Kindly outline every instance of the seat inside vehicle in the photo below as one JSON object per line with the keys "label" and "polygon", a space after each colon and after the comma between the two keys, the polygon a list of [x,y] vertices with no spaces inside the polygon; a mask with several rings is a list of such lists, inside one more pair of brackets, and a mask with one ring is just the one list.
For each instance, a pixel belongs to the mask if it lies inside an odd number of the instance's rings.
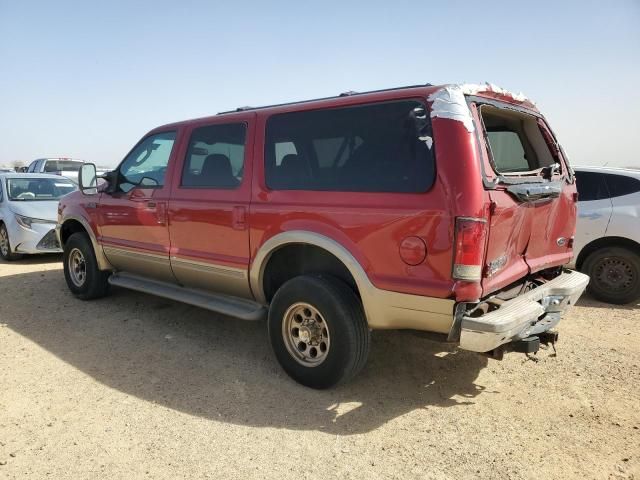
{"label": "seat inside vehicle", "polygon": [[486,129],[493,161],[497,170],[502,173],[520,173],[535,170],[553,165],[555,161],[535,116],[514,111],[510,111],[483,104],[480,111],[483,123]]}
{"label": "seat inside vehicle", "polygon": [[200,174],[194,176],[194,185],[206,186],[213,185],[220,187],[236,188],[239,184],[239,180],[233,175],[230,159],[226,155],[216,153],[207,156],[204,161]]}

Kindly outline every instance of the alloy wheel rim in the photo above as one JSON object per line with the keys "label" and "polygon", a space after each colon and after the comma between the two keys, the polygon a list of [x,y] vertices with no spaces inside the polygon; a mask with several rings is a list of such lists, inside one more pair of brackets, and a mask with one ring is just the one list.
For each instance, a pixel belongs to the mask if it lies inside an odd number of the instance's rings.
{"label": "alloy wheel rim", "polygon": [[603,260],[596,265],[595,273],[595,281],[605,290],[617,293],[623,293],[633,288],[637,276],[632,264],[623,258],[617,257],[610,257]]}
{"label": "alloy wheel rim", "polygon": [[86,262],[84,256],[80,250],[75,248],[69,253],[68,264],[68,268],[69,274],[73,284],[78,287],[82,287],[86,280]]}
{"label": "alloy wheel rim", "polygon": [[319,310],[307,303],[301,302],[290,306],[285,313],[282,325],[282,333],[285,345],[291,356],[299,363],[307,367],[316,367],[325,361],[330,349],[330,334],[329,327]]}
{"label": "alloy wheel rim", "polygon": [[7,256],[9,253],[9,243],[7,233],[5,228],[1,228],[0,231],[0,252],[1,252],[3,256]]}

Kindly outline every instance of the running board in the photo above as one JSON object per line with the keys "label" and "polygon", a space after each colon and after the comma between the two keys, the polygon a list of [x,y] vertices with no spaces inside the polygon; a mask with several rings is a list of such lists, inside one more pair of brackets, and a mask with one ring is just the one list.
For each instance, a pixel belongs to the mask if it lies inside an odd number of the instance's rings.
{"label": "running board", "polygon": [[125,273],[119,272],[111,275],[108,280],[110,284],[121,287],[154,295],[184,303],[247,321],[258,321],[266,318],[267,311],[265,307],[253,301],[245,299],[195,290],[164,282],[148,279]]}

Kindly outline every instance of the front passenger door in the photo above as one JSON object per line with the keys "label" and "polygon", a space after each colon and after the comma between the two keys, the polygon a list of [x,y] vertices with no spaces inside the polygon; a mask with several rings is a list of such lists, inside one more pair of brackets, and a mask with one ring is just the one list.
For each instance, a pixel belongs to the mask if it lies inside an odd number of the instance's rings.
{"label": "front passenger door", "polygon": [[167,131],[149,135],[140,142],[127,156],[118,168],[116,185],[111,187],[108,192],[102,193],[98,204],[100,240],[105,254],[109,261],[116,269],[164,281],[175,282],[169,260],[169,251],[170,245],[167,213],[170,185],[170,166],[178,131]]}

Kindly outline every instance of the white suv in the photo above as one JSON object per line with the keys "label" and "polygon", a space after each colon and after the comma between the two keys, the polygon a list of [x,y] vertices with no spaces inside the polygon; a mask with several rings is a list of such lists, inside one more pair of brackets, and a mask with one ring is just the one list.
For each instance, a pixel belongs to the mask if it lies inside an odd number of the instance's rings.
{"label": "white suv", "polygon": [[618,304],[630,303],[640,299],[640,170],[598,167],[575,167],[579,195],[578,208],[578,219],[574,244],[574,264],[577,269],[589,275],[591,279],[587,290],[593,297],[606,302]]}

